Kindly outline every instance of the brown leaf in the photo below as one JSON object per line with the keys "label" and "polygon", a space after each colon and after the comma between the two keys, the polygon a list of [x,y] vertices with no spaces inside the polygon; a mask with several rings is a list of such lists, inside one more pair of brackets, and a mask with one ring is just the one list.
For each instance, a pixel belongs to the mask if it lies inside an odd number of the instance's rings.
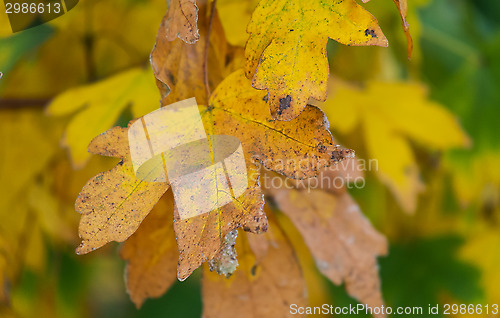
{"label": "brown leaf", "polygon": [[173,195],[171,191],[168,191],[152,210],[148,216],[144,219],[139,228],[124,244],[120,254],[123,259],[128,261],[126,271],[126,276],[127,290],[132,300],[139,308],[147,298],[159,297],[164,294],[175,281],[178,254],[172,222],[174,206]]}
{"label": "brown leaf", "polygon": [[411,58],[413,47],[413,42],[409,29],[409,25],[406,19],[408,10],[408,7],[407,0],[393,0],[396,5],[401,16],[403,27],[407,40],[407,44],[408,58],[409,60]]}
{"label": "brown leaf", "polygon": [[126,128],[116,126],[97,136],[92,140],[88,147],[88,151],[91,153],[100,155],[105,156],[119,158],[125,158],[129,156],[128,134],[127,136],[128,129]]}
{"label": "brown leaf", "polygon": [[[223,79],[226,56],[228,49],[222,26],[216,13],[214,16],[210,27],[210,19],[207,15],[207,0],[198,0],[199,14],[200,40],[193,44],[188,44],[180,40],[170,41],[167,30],[169,14],[164,17],[158,32],[155,46],[151,55],[151,63],[162,97],[168,96],[164,105],[193,97],[200,103],[208,103],[208,98],[205,83],[205,74],[207,77],[208,85],[213,88]],[[210,43],[206,42],[210,36]]]}
{"label": "brown leaf", "polygon": [[[279,228],[276,223],[271,223],[267,233],[258,235],[252,234],[246,234],[248,238],[242,237],[238,239],[236,247],[238,253],[239,267],[229,279],[218,275],[205,269],[202,285],[202,293],[204,306],[203,311],[203,318],[222,317],[252,318],[263,317],[290,317],[290,304],[296,304],[300,306],[305,306],[307,302],[304,280],[297,260],[290,244]],[[259,245],[263,244],[266,246],[258,249],[267,249],[270,251],[258,262],[250,247],[250,242],[254,241],[256,237],[260,238],[253,245]],[[266,240],[259,240],[264,236]]]}
{"label": "brown leaf", "polygon": [[[287,180],[287,182],[297,189],[312,189],[310,188],[321,189],[333,193],[342,193],[346,191],[346,185],[351,184],[364,179],[364,173],[363,166],[357,158],[349,158],[342,161],[337,164],[320,170],[317,176],[302,180]],[[272,175],[266,175],[264,176],[269,183],[268,178],[272,178]]]}
{"label": "brown leaf", "polygon": [[166,22],[164,26],[166,32],[166,36],[169,41],[174,41],[177,37],[187,43],[195,43],[199,38],[197,26],[198,14],[198,9],[194,0],[170,0],[168,10],[166,16]]}
{"label": "brown leaf", "polygon": [[303,190],[271,188],[269,190],[281,211],[288,216],[302,235],[316,262],[318,269],[333,282],[338,285],[345,282],[347,292],[361,302],[373,307],[379,307],[383,305],[378,274],[378,269],[376,257],[387,253],[387,243],[385,238],[373,228],[369,222],[361,213],[358,206],[347,192],[337,195],[333,195],[321,190]]}
{"label": "brown leaf", "polygon": [[258,233],[265,232],[268,228],[266,215],[263,211],[264,198],[258,182],[258,177],[252,177],[253,172],[249,168],[248,172],[251,180],[255,180],[241,196],[237,198],[233,198],[233,202],[217,209],[197,216],[185,219],[181,219],[177,211],[174,212],[174,228],[176,235],[178,248],[180,253],[179,257],[178,276],[179,280],[184,280],[197,268],[205,261],[213,259],[223,247],[226,235],[235,229],[241,227],[248,231]]}
{"label": "brown leaf", "polygon": [[[75,204],[75,208],[82,216],[80,221],[79,234],[83,243],[76,249],[77,254],[84,254],[94,250],[111,241],[121,242],[125,240],[136,231],[140,224],[163,194],[169,187],[168,183],[156,182],[145,182],[136,178],[130,159],[125,157],[119,164],[109,171],[101,173],[89,180],[80,193]],[[122,134],[119,139],[123,139],[123,129],[111,129],[96,139],[94,139],[96,143],[103,145],[104,149],[100,150],[92,142],[88,147],[100,153],[127,153],[129,146],[122,142],[119,146],[127,149],[119,148],[117,144],[113,144],[106,139],[109,132],[110,140],[116,140],[116,136]]]}

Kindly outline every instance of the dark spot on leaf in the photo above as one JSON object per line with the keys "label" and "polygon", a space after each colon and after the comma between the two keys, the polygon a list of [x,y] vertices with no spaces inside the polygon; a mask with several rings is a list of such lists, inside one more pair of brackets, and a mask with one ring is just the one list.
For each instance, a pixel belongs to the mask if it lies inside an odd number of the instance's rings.
{"label": "dark spot on leaf", "polygon": [[280,98],[279,100],[280,104],[278,110],[278,115],[281,115],[283,112],[284,111],[290,107],[291,97],[292,96],[288,95],[284,98]]}
{"label": "dark spot on leaf", "polygon": [[378,37],[373,29],[366,29],[365,32],[365,36],[369,36],[377,38]]}
{"label": "dark spot on leaf", "polygon": [[252,267],[250,272],[252,276],[255,276],[256,274],[257,269],[257,265],[255,263]]}

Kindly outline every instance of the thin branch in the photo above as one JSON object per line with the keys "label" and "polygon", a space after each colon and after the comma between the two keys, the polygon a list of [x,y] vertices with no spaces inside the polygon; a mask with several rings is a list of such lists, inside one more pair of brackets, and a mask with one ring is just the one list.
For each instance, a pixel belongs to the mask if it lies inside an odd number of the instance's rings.
{"label": "thin branch", "polygon": [[5,99],[0,99],[0,109],[10,109],[33,108],[39,108],[44,107],[52,100],[49,98],[44,99],[42,98],[38,99],[8,98],[3,98]]}
{"label": "thin branch", "polygon": [[207,36],[205,44],[204,53],[203,71],[204,75],[204,84],[207,97],[207,101],[211,95],[211,91],[209,86],[208,73],[208,61],[209,51],[210,37],[213,21],[214,16],[215,14],[216,0],[214,0],[212,3],[210,15],[209,19],[209,23],[207,32]]}

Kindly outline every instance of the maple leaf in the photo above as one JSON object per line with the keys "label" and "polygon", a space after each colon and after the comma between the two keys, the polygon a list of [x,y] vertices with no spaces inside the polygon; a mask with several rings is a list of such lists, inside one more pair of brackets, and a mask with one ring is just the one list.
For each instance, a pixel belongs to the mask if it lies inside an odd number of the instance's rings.
{"label": "maple leaf", "polygon": [[166,38],[171,41],[178,37],[187,43],[191,44],[195,42],[199,39],[199,35],[197,26],[198,14],[198,9],[194,0],[170,0],[166,18],[165,28],[166,32]]}
{"label": "maple leaf", "polygon": [[316,0],[310,1],[262,0],[255,10],[247,29],[250,36],[245,49],[246,62],[246,75],[252,79],[253,88],[268,90],[272,116],[277,119],[288,120],[295,118],[304,108],[310,97],[324,101],[327,93],[328,65],[326,54],[326,42],[330,38],[347,45],[370,45],[387,46],[388,43],[375,18],[353,0],[346,0],[327,2]]}
{"label": "maple leaf", "polygon": [[82,214],[79,231],[82,242],[75,252],[79,254],[84,254],[96,249],[113,240],[120,242],[125,240],[136,231],[140,224],[163,194],[168,190],[169,186],[166,182],[145,182],[136,178],[133,169],[128,148],[128,140],[126,136],[126,129],[119,127],[114,127],[94,139],[89,146],[89,151],[93,151],[97,154],[122,157],[123,159],[118,165],[111,170],[100,174],[89,180],[80,193],[75,204],[75,209]]}
{"label": "maple leaf", "polygon": [[467,147],[471,142],[453,116],[439,104],[428,99],[425,88],[417,83],[379,82],[368,82],[365,89],[360,89],[338,82],[331,86],[332,95],[322,107],[332,122],[339,134],[356,134],[362,128],[363,138],[368,158],[377,160],[376,175],[388,186],[403,209],[408,212],[414,212],[417,205],[417,194],[423,190],[423,185],[420,180],[418,167],[409,140],[414,141],[428,148],[443,150],[455,147]]}
{"label": "maple leaf", "polygon": [[256,160],[267,168],[293,178],[306,178],[315,175],[321,167],[334,164],[346,157],[350,156],[350,152],[333,145],[331,134],[327,130],[328,125],[322,113],[316,107],[308,106],[302,116],[293,121],[286,123],[274,121],[266,112],[268,105],[264,100],[265,92],[252,89],[250,82],[240,70],[227,77],[212,94],[208,106],[200,107],[201,117],[208,135],[230,135],[238,138],[242,144],[249,176],[249,180],[253,180],[245,194],[239,198],[233,198],[237,204],[232,203],[218,210],[197,217],[181,220],[177,214],[174,222],[180,254],[178,277],[184,279],[205,260],[213,258],[220,249],[226,235],[241,225],[246,230],[257,232],[264,231],[267,227],[262,210],[263,198],[258,182],[258,170],[256,166]]}
{"label": "maple leaf", "polygon": [[[350,156],[350,152],[333,145],[332,137],[328,130],[328,125],[324,116],[320,110],[309,105],[300,117],[290,122],[274,121],[265,111],[268,106],[264,100],[265,92],[254,90],[242,71],[237,71],[224,80],[213,94],[208,106],[200,106],[200,111],[204,125],[209,135],[231,135],[237,137],[242,143],[251,182],[248,190],[239,198],[234,198],[234,202],[211,212],[187,219],[180,219],[178,213],[174,213],[175,220],[174,227],[180,254],[179,259],[178,277],[182,280],[189,276],[201,263],[214,257],[222,247],[225,236],[231,231],[241,226],[246,230],[257,232],[265,231],[267,224],[265,215],[262,211],[263,199],[256,170],[256,159],[265,167],[293,178],[305,178],[315,175],[321,167],[334,164],[346,157]],[[168,188],[168,184],[160,182],[144,182],[137,179],[132,169],[127,147],[125,142],[127,129],[116,127],[93,140],[88,149],[95,153],[124,157],[121,163],[110,171],[101,174],[89,181],[80,194],[76,204],[77,209],[82,215],[80,234],[83,241],[77,253],[85,253],[99,247],[112,240],[123,241],[133,233],[161,196]],[[291,164],[283,164],[287,159]]]}
{"label": "maple leaf", "polygon": [[63,145],[68,148],[74,166],[80,168],[86,163],[90,156],[86,148],[92,138],[114,125],[122,112],[130,105],[132,113],[136,118],[157,109],[159,103],[151,71],[134,68],[97,83],[71,89],[57,96],[49,105],[46,111],[53,116],[63,116],[78,112],[72,119],[66,129],[63,139]]}

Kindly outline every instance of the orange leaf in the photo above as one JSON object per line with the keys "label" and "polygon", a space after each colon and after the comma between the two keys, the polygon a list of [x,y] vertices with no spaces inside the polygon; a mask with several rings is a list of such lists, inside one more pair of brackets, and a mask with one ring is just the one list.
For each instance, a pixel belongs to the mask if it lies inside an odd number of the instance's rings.
{"label": "orange leaf", "polygon": [[144,220],[139,228],[124,244],[120,254],[123,259],[128,261],[126,272],[127,289],[133,302],[140,307],[147,298],[154,297],[161,297],[175,281],[176,277],[176,270],[178,253],[176,244],[172,221],[172,215],[174,208],[174,204],[172,192],[168,191],[164,197],[160,200],[150,213]]}
{"label": "orange leaf", "polygon": [[[203,317],[209,318],[214,317],[232,317],[236,316],[240,318],[265,317],[284,317],[289,315],[291,303],[304,307],[307,303],[304,280],[297,260],[290,244],[279,228],[276,223],[272,222],[267,233],[259,235],[247,234],[247,240],[239,239],[236,247],[240,264],[238,270],[228,279],[209,271],[205,268],[202,293],[204,306]],[[260,246],[260,250],[264,249],[268,251],[262,259],[257,259],[249,246]],[[265,236],[264,241],[259,237]]]}

